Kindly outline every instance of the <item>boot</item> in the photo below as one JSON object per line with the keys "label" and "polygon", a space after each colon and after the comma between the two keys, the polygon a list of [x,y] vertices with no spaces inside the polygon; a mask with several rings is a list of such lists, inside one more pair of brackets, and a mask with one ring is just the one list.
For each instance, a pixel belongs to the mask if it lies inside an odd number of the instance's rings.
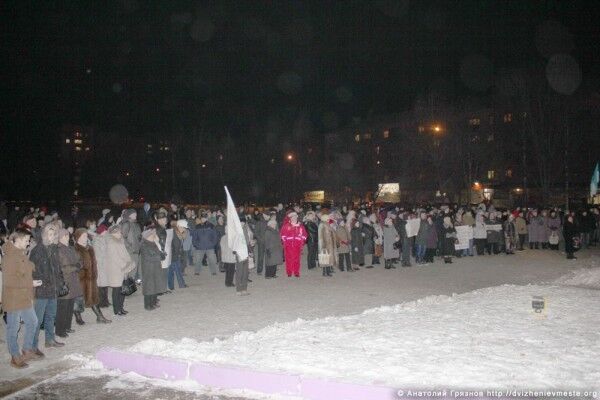
{"label": "boot", "polygon": [[43,359],[46,356],[38,349],[34,349],[30,350],[24,350],[23,353],[23,357],[22,357],[24,361],[35,361]]}
{"label": "boot", "polygon": [[98,305],[95,305],[91,307],[93,311],[97,318],[97,323],[111,323],[112,321],[104,317]]}
{"label": "boot", "polygon": [[390,263],[391,264],[390,260],[385,260],[385,269],[391,269]]}
{"label": "boot", "polygon": [[333,268],[334,267],[329,266],[327,267],[326,268],[327,272],[327,276],[330,277],[332,276]]}
{"label": "boot", "polygon": [[104,308],[111,306],[111,304],[108,300],[108,287],[99,287],[99,302],[98,306]]}
{"label": "boot", "polygon": [[10,365],[15,368],[20,369],[26,368],[29,366],[28,365],[25,361],[24,357],[20,356],[12,356],[11,358]]}
{"label": "boot", "polygon": [[75,320],[76,318],[76,323],[79,325],[84,325],[85,323],[82,318],[81,313],[82,312],[76,311],[78,312],[74,312]]}
{"label": "boot", "polygon": [[322,267],[322,276],[327,276],[327,274],[326,267]]}

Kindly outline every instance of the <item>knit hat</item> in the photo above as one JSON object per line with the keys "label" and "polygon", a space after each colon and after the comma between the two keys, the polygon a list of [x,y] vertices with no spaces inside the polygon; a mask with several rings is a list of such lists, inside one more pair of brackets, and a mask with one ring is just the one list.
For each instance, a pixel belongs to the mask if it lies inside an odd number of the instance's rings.
{"label": "knit hat", "polygon": [[176,223],[177,227],[184,228],[188,229],[188,224],[187,220],[181,219],[176,221],[178,222]]}
{"label": "knit hat", "polygon": [[110,213],[111,210],[109,209],[103,209],[102,211],[102,215],[104,216]]}
{"label": "knit hat", "polygon": [[298,217],[298,214],[294,211],[290,211],[289,213],[288,211],[287,217],[290,218],[293,216]]}
{"label": "knit hat", "polygon": [[123,219],[125,220],[129,220],[130,216],[137,214],[136,210],[130,208],[123,211]]}

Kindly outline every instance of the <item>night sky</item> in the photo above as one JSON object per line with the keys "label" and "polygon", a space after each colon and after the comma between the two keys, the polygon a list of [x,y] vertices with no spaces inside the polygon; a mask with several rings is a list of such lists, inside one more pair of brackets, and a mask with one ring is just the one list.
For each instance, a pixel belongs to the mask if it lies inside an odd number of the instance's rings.
{"label": "night sky", "polygon": [[[443,91],[451,100],[471,96],[486,98],[493,90],[492,82],[479,83],[503,68],[544,66],[543,43],[536,42],[536,33],[546,24],[560,30],[550,44],[569,53],[578,61],[583,75],[582,91],[598,91],[600,3],[592,1],[291,1],[217,1],[211,2],[126,0],[103,2],[2,1],[4,72],[2,82],[2,134],[8,160],[22,159],[34,167],[45,150],[45,141],[57,136],[63,124],[89,125],[122,135],[170,137],[174,132],[207,125],[217,134],[228,133],[236,137],[268,127],[274,116],[284,113],[301,114],[310,119],[312,136],[348,126],[360,118],[412,109],[417,96],[432,88]],[[572,35],[572,43],[564,43],[563,27]],[[474,84],[460,71],[468,73],[476,75]],[[25,152],[22,143],[29,143]]]}

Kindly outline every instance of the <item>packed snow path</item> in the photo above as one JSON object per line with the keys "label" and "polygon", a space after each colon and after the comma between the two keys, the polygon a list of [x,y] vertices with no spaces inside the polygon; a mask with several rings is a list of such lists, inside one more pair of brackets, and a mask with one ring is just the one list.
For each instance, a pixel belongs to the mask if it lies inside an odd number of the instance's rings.
{"label": "packed snow path", "polygon": [[[96,325],[90,312],[85,312],[87,323],[84,327],[74,326],[76,332],[66,339],[67,346],[61,349],[41,350],[47,353],[46,360],[31,364],[27,370],[18,371],[3,363],[0,367],[0,375],[3,381],[12,381],[34,373],[60,360],[63,356],[73,353],[92,355],[100,348],[108,346],[125,349],[145,339],[160,339],[171,341],[189,338],[199,341],[209,341],[216,337],[225,338],[239,331],[256,331],[272,323],[360,313],[366,309],[386,305],[393,305],[433,295],[448,295],[467,292],[481,288],[510,284],[519,285],[554,281],[571,270],[596,265],[598,259],[590,252],[580,252],[578,261],[568,261],[559,253],[548,251],[525,251],[513,256],[491,256],[462,258],[449,265],[438,262],[429,266],[385,270],[380,267],[370,270],[362,269],[354,273],[338,272],[331,278],[321,277],[320,270],[306,271],[304,266],[301,279],[283,277],[273,280],[252,276],[253,282],[250,287],[251,296],[236,297],[233,289],[224,287],[222,274],[211,276],[205,268],[199,277],[188,273],[187,282],[190,287],[162,297],[161,308],[151,312],[143,311],[142,298],[138,292],[126,301],[126,309],[130,311],[128,317],[113,317],[111,312],[105,313],[114,320],[111,325]],[[2,358],[9,360],[5,344],[1,350]]]}

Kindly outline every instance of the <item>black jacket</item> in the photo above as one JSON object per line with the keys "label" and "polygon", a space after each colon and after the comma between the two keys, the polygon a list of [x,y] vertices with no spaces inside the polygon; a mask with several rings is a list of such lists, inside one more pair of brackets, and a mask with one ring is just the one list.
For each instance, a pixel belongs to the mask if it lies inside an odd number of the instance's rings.
{"label": "black jacket", "polygon": [[62,286],[64,281],[58,257],[57,245],[44,246],[41,242],[31,249],[30,260],[36,265],[32,275],[33,279],[42,281],[42,285],[35,289],[35,298],[52,299],[57,298],[58,291]]}
{"label": "black jacket", "polygon": [[307,241],[305,242],[312,244],[317,244],[318,242],[318,226],[315,222],[311,221],[306,221],[304,224],[308,235],[307,236]]}

